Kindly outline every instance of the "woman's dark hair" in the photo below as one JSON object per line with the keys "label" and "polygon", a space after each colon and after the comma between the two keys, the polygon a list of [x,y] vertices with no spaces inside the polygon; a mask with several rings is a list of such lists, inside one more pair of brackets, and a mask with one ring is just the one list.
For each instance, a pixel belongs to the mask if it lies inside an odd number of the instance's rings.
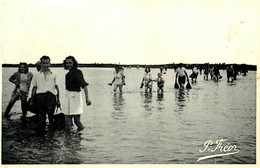
{"label": "woman's dark hair", "polygon": [[145,72],[147,68],[149,73],[151,71],[149,66],[146,66],[145,68]]}
{"label": "woman's dark hair", "polygon": [[65,69],[67,69],[66,62],[67,59],[71,59],[73,63],[73,68],[71,69],[76,69],[78,66],[77,60],[72,56],[68,56],[68,58],[67,56],[63,62],[64,68]]}
{"label": "woman's dark hair", "polygon": [[23,65],[25,69],[24,73],[28,73],[29,69],[27,63],[21,62],[20,63],[18,66],[18,72],[21,73],[22,73],[20,67],[21,69],[22,64]]}

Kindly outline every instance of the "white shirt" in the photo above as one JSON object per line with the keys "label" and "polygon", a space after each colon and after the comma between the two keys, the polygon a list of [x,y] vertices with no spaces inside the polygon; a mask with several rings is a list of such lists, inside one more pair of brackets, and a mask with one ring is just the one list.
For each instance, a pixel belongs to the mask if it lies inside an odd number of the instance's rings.
{"label": "white shirt", "polygon": [[184,67],[180,68],[177,68],[176,73],[179,73],[180,76],[185,76],[185,73],[186,71]]}
{"label": "white shirt", "polygon": [[[143,77],[146,86],[148,82],[150,83],[148,85],[150,85],[151,86],[154,83],[152,82],[152,74],[150,72],[149,73],[146,73],[146,72],[144,73],[144,77]],[[150,81],[150,82],[149,81]]]}
{"label": "white shirt", "polygon": [[123,80],[124,72],[122,71],[117,72],[119,73],[114,72],[114,76],[115,80],[114,83],[115,85],[119,85],[122,84]]}
{"label": "white shirt", "polygon": [[28,77],[28,73],[26,74],[22,73],[20,77],[20,90],[25,91],[23,92],[28,92],[29,88],[28,87],[28,82],[29,78]]}
{"label": "white shirt", "polygon": [[40,71],[34,75],[31,83],[32,87],[36,86],[37,88],[36,93],[45,93],[49,91],[55,95],[57,95],[57,91],[55,87],[57,84],[57,75],[54,73],[50,71],[47,74],[46,79],[44,73],[41,71]]}

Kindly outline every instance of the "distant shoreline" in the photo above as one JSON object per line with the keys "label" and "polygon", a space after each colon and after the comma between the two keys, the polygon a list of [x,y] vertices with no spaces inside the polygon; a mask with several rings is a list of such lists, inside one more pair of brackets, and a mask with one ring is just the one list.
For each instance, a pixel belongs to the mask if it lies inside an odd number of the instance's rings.
{"label": "distant shoreline", "polygon": [[[119,65],[123,67],[126,68],[143,68],[147,66],[151,67],[152,68],[157,68],[164,67],[168,69],[173,69],[177,68],[179,64],[174,64],[174,63],[172,64],[159,64],[155,65],[137,64],[121,64]],[[225,68],[229,65],[236,65],[239,67],[243,67],[248,70],[252,70],[255,71],[257,70],[257,66],[256,65],[240,64],[230,64],[221,63],[217,64],[208,64],[211,65],[218,65],[219,67],[219,69],[227,69]],[[78,64],[78,67],[83,67],[90,68],[88,67],[99,68],[112,68],[116,65],[118,65],[119,64],[95,64],[91,63],[93,64]],[[186,69],[191,69],[195,66],[200,67],[202,67],[206,64],[183,64]],[[18,67],[19,64],[2,64],[2,67]],[[51,64],[51,67],[63,67],[63,64]],[[28,64],[29,67],[36,67],[35,64]]]}

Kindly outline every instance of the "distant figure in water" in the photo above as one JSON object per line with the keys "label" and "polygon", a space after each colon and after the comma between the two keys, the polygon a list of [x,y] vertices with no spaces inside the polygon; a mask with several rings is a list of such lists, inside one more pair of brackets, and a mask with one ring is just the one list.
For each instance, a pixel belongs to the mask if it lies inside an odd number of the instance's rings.
{"label": "distant figure in water", "polygon": [[145,71],[141,84],[140,88],[143,88],[143,85],[145,85],[145,91],[147,94],[148,90],[151,94],[152,92],[152,88],[153,84],[152,73],[151,75],[150,70],[151,72],[150,67],[146,66],[148,67],[145,67]]}
{"label": "distant figure in water", "polygon": [[204,69],[204,80],[208,80],[209,68],[209,64],[207,64],[209,63],[205,64]]}
{"label": "distant figure in water", "polygon": [[118,66],[117,64],[115,67],[114,77],[111,83],[108,84],[112,86],[113,83],[114,85],[114,91],[115,93],[118,87],[119,89],[119,91],[122,92],[123,85],[127,85],[125,83],[125,77],[123,68]]}
{"label": "distant figure in water", "polygon": [[69,71],[66,75],[65,79],[66,91],[65,100],[64,102],[66,107],[63,112],[65,116],[65,128],[67,135],[70,134],[72,125],[72,119],[74,119],[74,124],[78,127],[78,131],[85,129],[80,120],[80,117],[83,112],[83,107],[82,90],[84,90],[86,103],[87,105],[91,105],[91,101],[89,99],[88,90],[87,85],[88,87],[88,84],[85,80],[83,74],[81,70],[77,69],[78,64],[76,60],[73,56],[68,56],[64,61],[64,68]]}
{"label": "distant figure in water", "polygon": [[233,67],[233,65],[229,65],[231,66],[228,66],[226,70],[227,74],[227,82],[229,82],[230,78],[232,83],[234,79],[234,75],[235,73]]}
{"label": "distant figure in water", "polygon": [[194,68],[192,70],[192,75],[191,73],[190,77],[192,81],[192,82],[196,82],[198,74],[199,74],[199,71],[195,65]]}
{"label": "distant figure in water", "polygon": [[164,66],[160,67],[160,73],[165,74],[166,74],[166,71],[164,67],[162,67]]}
{"label": "distant figure in water", "polygon": [[187,79],[188,84],[189,82],[189,78],[187,74],[186,70],[183,66],[183,64],[180,64],[176,71],[175,83],[176,85],[178,80],[178,83],[183,90],[184,86],[184,85],[186,81],[186,77]]}
{"label": "distant figure in water", "polygon": [[158,85],[157,92],[158,94],[162,94],[163,93],[164,85],[165,81],[162,76],[162,73],[158,73],[158,78],[155,80],[153,81],[157,82],[157,87]]}
{"label": "distant figure in water", "polygon": [[10,82],[16,85],[12,93],[11,98],[7,107],[4,114],[4,117],[8,117],[11,110],[16,101],[20,99],[21,101],[21,107],[23,115],[23,117],[25,117],[27,113],[26,105],[28,96],[28,94],[32,78],[33,78],[33,75],[29,70],[27,63],[20,63],[18,67],[18,72],[15,72],[9,79]]}
{"label": "distant figure in water", "polygon": [[220,78],[221,80],[222,76],[220,75],[219,68],[217,65],[215,65],[212,70],[213,74],[213,76],[212,77],[215,82],[218,82]]}

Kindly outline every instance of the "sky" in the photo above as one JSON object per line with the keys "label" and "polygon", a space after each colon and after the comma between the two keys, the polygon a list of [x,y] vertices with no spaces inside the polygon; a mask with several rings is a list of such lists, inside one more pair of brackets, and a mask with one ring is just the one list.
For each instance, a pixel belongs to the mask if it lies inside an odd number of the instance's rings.
{"label": "sky", "polygon": [[17,63],[21,62],[34,63],[38,61],[41,56],[48,55],[51,59],[51,63],[62,63],[66,56],[73,55],[77,59],[79,63],[110,63],[133,64],[151,64],[184,63],[236,63],[257,64],[260,48],[260,0],[254,0],[139,0],[28,0],[0,0],[0,54],[2,63]]}

